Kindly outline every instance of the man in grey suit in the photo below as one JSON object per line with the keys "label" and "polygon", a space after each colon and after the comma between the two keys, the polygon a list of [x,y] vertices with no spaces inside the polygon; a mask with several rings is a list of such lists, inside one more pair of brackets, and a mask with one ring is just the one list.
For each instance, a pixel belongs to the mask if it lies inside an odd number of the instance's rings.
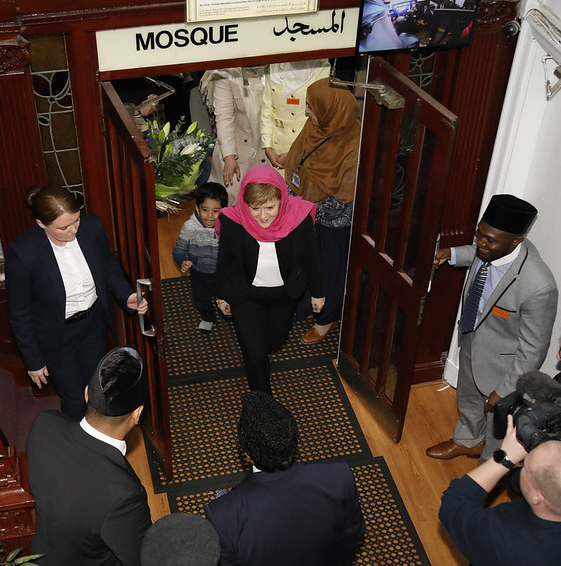
{"label": "man in grey suit", "polygon": [[40,564],[56,566],[75,564],[97,566],[139,566],[142,540],[151,523],[146,493],[139,479],[125,458],[126,446],[125,437],[138,424],[148,392],[148,384],[142,359],[135,349],[127,347],[119,347],[110,351],[100,362],[86,389],[87,413],[80,423],[57,411],[46,411],[38,415],[32,426],[27,445],[29,485],[36,502],[37,530],[32,542],[32,552],[45,554]]}
{"label": "man in grey suit", "polygon": [[427,449],[427,456],[439,459],[449,459],[462,455],[474,457],[481,455],[481,461],[489,460],[502,441],[493,435],[492,413],[497,400],[514,391],[519,376],[526,372],[539,369],[548,350],[557,306],[558,291],[553,275],[531,242],[524,238],[538,211],[529,203],[507,193],[493,196],[475,232],[475,245],[441,249],[435,257],[435,267],[448,260],[451,265],[470,268],[462,299],[462,315],[459,325],[460,360],[457,393],[459,416],[453,439],[438,444]]}

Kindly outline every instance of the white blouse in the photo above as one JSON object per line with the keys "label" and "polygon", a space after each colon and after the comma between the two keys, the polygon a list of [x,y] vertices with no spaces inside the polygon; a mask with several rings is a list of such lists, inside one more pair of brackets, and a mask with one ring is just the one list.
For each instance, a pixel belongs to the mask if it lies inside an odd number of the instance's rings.
{"label": "white blouse", "polygon": [[279,266],[274,242],[265,242],[257,241],[260,246],[256,273],[252,285],[259,287],[279,287],[284,285]]}

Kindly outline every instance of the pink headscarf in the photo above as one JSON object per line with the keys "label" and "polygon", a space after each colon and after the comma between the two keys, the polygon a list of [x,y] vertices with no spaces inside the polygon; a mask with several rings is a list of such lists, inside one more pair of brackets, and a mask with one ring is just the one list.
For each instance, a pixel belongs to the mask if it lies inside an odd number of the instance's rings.
{"label": "pink headscarf", "polygon": [[[256,240],[264,242],[275,242],[284,238],[310,214],[315,220],[316,205],[297,196],[289,196],[286,182],[280,173],[273,167],[266,165],[259,165],[249,170],[243,177],[241,182],[237,205],[221,209],[216,225],[216,234],[220,234],[220,216],[223,214],[243,227]],[[262,228],[251,215],[249,207],[243,199],[245,188],[248,183],[267,183],[273,185],[281,191],[281,202],[278,215],[268,228]]]}

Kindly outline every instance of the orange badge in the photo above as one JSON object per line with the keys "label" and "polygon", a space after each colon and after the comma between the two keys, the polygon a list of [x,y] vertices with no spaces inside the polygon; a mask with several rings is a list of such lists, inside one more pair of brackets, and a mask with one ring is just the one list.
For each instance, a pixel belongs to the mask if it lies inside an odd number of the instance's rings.
{"label": "orange badge", "polygon": [[494,314],[502,318],[507,319],[509,318],[509,312],[506,311],[495,306],[492,311]]}
{"label": "orange badge", "polygon": [[298,98],[294,98],[290,97],[292,98],[287,98],[287,104],[292,105],[299,105],[300,103],[300,99]]}

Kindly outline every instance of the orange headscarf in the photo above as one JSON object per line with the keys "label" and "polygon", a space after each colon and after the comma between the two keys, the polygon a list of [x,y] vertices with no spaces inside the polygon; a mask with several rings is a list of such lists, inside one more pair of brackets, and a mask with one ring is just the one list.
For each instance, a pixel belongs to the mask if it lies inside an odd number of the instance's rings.
{"label": "orange headscarf", "polygon": [[[291,188],[295,193],[312,202],[317,202],[330,196],[342,203],[348,203],[353,200],[360,138],[360,121],[358,117],[358,106],[354,96],[347,87],[330,85],[328,77],[314,83],[308,88],[306,97],[310,109],[318,120],[318,126],[314,125],[309,118],[289,150],[285,172],[285,178]],[[301,180],[298,187],[293,182],[295,172]]]}

